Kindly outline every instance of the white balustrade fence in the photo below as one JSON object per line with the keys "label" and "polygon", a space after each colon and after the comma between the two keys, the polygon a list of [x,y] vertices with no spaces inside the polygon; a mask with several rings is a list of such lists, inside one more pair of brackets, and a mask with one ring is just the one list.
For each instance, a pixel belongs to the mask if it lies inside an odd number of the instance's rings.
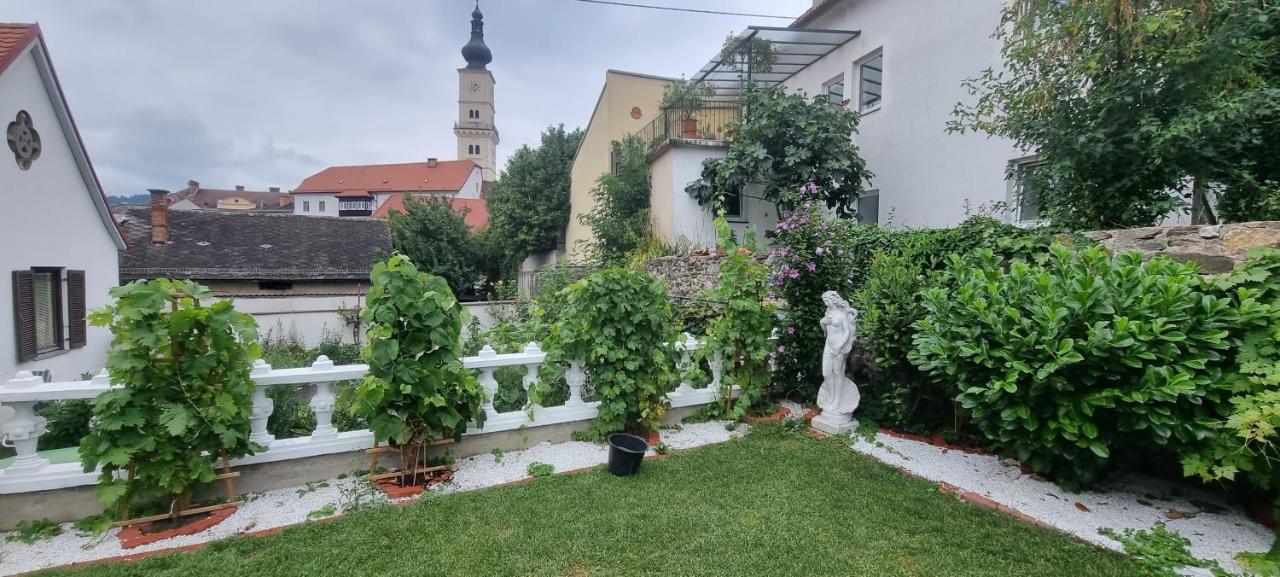
{"label": "white balustrade fence", "polygon": [[[370,430],[338,432],[332,421],[336,398],[336,383],[364,378],[368,370],[367,364],[336,365],[322,355],[309,368],[274,369],[260,359],[250,373],[256,386],[253,394],[250,439],[266,450],[233,461],[233,465],[255,464],[362,450],[372,447],[373,436]],[[92,399],[113,386],[105,371],[89,381],[47,382],[22,370],[14,378],[0,385],[0,404],[14,408],[14,416],[2,426],[0,442],[16,451],[15,460],[0,471],[0,494],[13,494],[96,484],[98,472],[84,472],[79,463],[51,463],[37,453],[38,438],[47,431],[47,420],[35,414],[35,405],[42,401]],[[546,354],[533,342],[518,353],[498,354],[488,345],[477,355],[463,358],[463,365],[478,372],[478,379],[486,393],[484,426],[471,425],[466,436],[595,419],[599,402],[584,400],[583,391],[588,378],[579,360],[570,363],[565,376],[571,394],[563,405],[498,412],[492,401],[499,388],[494,372],[505,367],[525,367],[523,385],[526,391],[537,382]],[[309,403],[317,424],[309,436],[277,440],[267,431],[268,418],[273,414],[273,402],[266,394],[267,386],[309,384],[316,386]],[[718,400],[722,374],[720,350],[708,364],[712,382],[700,389],[684,381],[667,396],[673,408],[706,404]],[[701,346],[694,337],[688,335],[675,345],[681,356],[678,366],[681,375],[692,365],[692,352]]]}

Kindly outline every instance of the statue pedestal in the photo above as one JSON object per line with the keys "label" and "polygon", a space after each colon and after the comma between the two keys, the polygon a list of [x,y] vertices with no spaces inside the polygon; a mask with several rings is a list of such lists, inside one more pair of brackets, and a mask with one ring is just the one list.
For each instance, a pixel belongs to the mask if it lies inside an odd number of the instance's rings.
{"label": "statue pedestal", "polygon": [[811,422],[811,428],[832,435],[838,435],[851,433],[857,428],[858,424],[857,420],[853,419],[850,413],[830,413],[825,411],[814,417]]}

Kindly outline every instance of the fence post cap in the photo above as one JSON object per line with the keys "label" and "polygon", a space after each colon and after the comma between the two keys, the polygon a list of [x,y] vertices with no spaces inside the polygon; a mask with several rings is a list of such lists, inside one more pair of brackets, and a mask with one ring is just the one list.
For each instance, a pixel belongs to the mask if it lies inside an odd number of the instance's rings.
{"label": "fence post cap", "polygon": [[311,368],[314,370],[323,371],[332,370],[334,367],[334,363],[325,355],[321,355],[312,363]]}
{"label": "fence post cap", "polygon": [[255,376],[268,373],[272,370],[272,366],[263,359],[260,358],[254,361],[253,367],[251,371],[251,375]]}
{"label": "fence post cap", "polygon": [[494,357],[497,353],[490,345],[486,345],[479,351],[478,356],[483,357]]}
{"label": "fence post cap", "polygon": [[109,370],[105,367],[91,378],[91,383],[96,384],[110,384],[110,377]]}
{"label": "fence post cap", "polygon": [[526,354],[538,354],[542,352],[538,344],[534,342],[530,342],[526,344],[523,352]]}

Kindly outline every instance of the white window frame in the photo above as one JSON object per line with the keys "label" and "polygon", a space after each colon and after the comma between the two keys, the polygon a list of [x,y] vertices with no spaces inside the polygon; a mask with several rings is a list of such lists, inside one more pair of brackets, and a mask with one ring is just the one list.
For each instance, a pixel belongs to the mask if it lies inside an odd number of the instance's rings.
{"label": "white window frame", "polygon": [[[849,101],[847,97],[848,92],[848,88],[845,82],[846,78],[844,72],[823,83],[823,92],[826,96],[829,103],[835,106],[847,106]],[[840,101],[836,102],[831,100],[831,87],[839,83],[842,89]]]}
{"label": "white window frame", "polygon": [[1031,227],[1042,225],[1049,222],[1043,215],[1043,207],[1037,204],[1037,218],[1027,219],[1022,216],[1024,205],[1022,201],[1021,187],[1022,181],[1021,177],[1024,170],[1045,164],[1047,162],[1039,155],[1032,155],[1010,160],[1008,170],[1006,182],[1007,188],[1007,201],[1013,224],[1020,226]]}
{"label": "white window frame", "polygon": [[309,200],[305,200],[302,202],[302,206],[303,212],[310,212],[310,202]]}
{"label": "white window frame", "polygon": [[[856,86],[857,110],[862,114],[868,114],[881,109],[886,98],[884,81],[885,75],[884,54],[882,46],[873,50],[866,55],[855,61],[854,68],[857,77]],[[876,58],[881,58],[880,78],[880,90],[879,99],[873,104],[864,106],[863,95],[863,67]]]}
{"label": "white window frame", "polygon": [[863,192],[855,203],[855,207],[859,207],[861,199],[873,197],[877,198],[876,218],[873,222],[868,222],[863,219],[861,210],[858,210],[856,216],[859,223],[864,224],[874,224],[879,225],[880,209],[879,201],[880,199],[880,193],[879,189],[871,189]]}
{"label": "white window frame", "polygon": [[319,202],[318,200],[318,212],[323,213],[325,212],[326,204],[324,200],[320,200]]}

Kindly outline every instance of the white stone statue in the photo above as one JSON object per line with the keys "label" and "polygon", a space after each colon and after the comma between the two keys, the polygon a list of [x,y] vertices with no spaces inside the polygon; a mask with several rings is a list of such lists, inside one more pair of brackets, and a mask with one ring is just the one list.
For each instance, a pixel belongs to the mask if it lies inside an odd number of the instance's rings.
{"label": "white stone statue", "polygon": [[826,291],[821,298],[828,308],[821,321],[825,336],[825,343],[822,360],[823,381],[816,401],[822,413],[813,419],[811,426],[817,430],[831,434],[841,434],[850,432],[858,425],[851,415],[860,403],[860,395],[855,383],[845,375],[846,360],[856,336],[858,311],[854,309],[835,291]]}

